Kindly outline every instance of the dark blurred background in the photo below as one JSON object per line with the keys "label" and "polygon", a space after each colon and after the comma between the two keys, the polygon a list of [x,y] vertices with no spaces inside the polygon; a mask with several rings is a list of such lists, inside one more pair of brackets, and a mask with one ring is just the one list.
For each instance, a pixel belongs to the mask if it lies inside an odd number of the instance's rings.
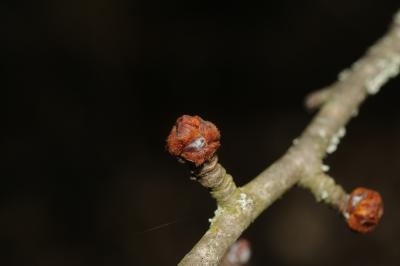
{"label": "dark blurred background", "polygon": [[[215,205],[205,189],[190,180],[188,171],[165,152],[165,139],[176,118],[182,114],[197,114],[218,124],[223,136],[220,160],[241,186],[282,155],[313,116],[302,107],[303,97],[311,91],[330,84],[340,71],[352,63],[385,32],[399,4],[398,0],[386,1],[358,0],[282,1],[134,1],[122,0],[40,1],[4,1],[0,2],[1,62],[0,82],[4,113],[1,142],[0,227],[0,265],[78,266],[83,265],[175,265],[190,249],[206,230]],[[258,218],[243,235],[254,245],[251,265],[396,265],[400,259],[400,105],[400,78],[392,81],[376,96],[368,100],[347,128],[348,132],[338,151],[328,158],[330,173],[349,191],[360,185],[380,190],[385,202],[385,216],[376,231],[368,235],[352,234],[335,212],[316,202],[308,192],[294,188]]]}

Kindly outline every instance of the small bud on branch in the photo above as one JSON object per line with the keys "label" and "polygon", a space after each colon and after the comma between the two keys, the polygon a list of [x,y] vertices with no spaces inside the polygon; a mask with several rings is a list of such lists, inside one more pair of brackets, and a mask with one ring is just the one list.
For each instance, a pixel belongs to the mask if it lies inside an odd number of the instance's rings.
{"label": "small bud on branch", "polygon": [[380,220],[383,214],[383,202],[381,197],[379,193],[375,191],[368,189],[360,187],[355,189],[350,195],[345,216],[347,216],[347,223],[351,230],[362,233],[367,233],[371,231],[376,227]]}
{"label": "small bud on branch", "polygon": [[191,163],[192,168],[191,173],[195,179],[199,181],[203,186],[211,189],[211,194],[217,201],[219,205],[223,205],[236,189],[236,186],[231,175],[227,174],[225,169],[218,163],[218,158],[215,153],[220,146],[220,133],[216,126],[212,123],[204,120],[198,116],[184,115],[178,118],[167,139],[167,143],[166,147],[170,154],[177,157],[185,162]]}
{"label": "small bud on branch", "polygon": [[166,147],[170,154],[189,162],[193,163],[197,166],[201,165],[212,157],[220,145],[220,134],[218,129],[213,123],[204,120],[198,116],[184,115],[178,118],[167,139],[167,145]]}

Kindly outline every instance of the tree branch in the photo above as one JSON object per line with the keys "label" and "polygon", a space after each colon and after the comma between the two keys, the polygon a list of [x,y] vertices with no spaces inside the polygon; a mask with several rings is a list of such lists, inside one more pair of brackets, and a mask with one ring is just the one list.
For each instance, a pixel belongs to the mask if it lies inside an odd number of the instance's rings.
{"label": "tree branch", "polygon": [[209,229],[194,247],[183,259],[179,265],[218,265],[228,249],[257,216],[295,184],[299,184],[310,189],[318,199],[328,203],[343,211],[348,200],[347,194],[321,171],[322,161],[326,154],[334,152],[344,132],[344,127],[357,111],[360,105],[368,95],[376,94],[387,81],[399,73],[400,57],[400,11],[396,16],[391,30],[381,39],[369,49],[368,53],[351,67],[340,74],[339,80],[329,87],[329,97],[322,97],[324,101],[318,101],[317,105],[321,105],[321,109],[302,134],[281,158],[243,187],[230,187],[229,196],[224,198],[223,204],[218,203],[218,207],[213,218]]}
{"label": "tree branch", "polygon": [[344,214],[346,210],[347,205],[349,196],[343,189],[340,185],[336,184],[333,178],[323,173],[319,173],[321,174],[305,176],[299,180],[299,185],[307,189],[313,194],[318,202],[322,201],[323,202],[331,206],[339,211]]}

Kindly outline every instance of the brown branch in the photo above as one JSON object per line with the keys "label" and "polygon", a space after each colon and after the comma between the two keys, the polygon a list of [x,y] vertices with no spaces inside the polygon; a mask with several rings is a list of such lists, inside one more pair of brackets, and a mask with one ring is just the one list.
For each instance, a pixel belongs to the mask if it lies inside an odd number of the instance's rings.
{"label": "brown branch", "polygon": [[[385,36],[372,46],[366,55],[355,63],[350,69],[346,70],[340,74],[340,79],[330,87],[329,97],[324,102],[319,112],[295,143],[282,157],[250,182],[244,186],[230,190],[229,197],[225,198],[223,204],[219,204],[214,216],[211,220],[210,228],[193,248],[183,259],[179,265],[218,265],[229,248],[256,217],[295,184],[299,183],[307,187],[316,194],[318,198],[342,209],[347,197],[344,191],[325,176],[321,175],[322,159],[329,153],[334,152],[344,131],[344,127],[357,111],[361,103],[370,95],[377,93],[382,86],[391,78],[398,74],[400,62],[400,13],[397,14],[392,28]],[[365,197],[377,199],[376,195],[368,192]],[[354,204],[358,203],[359,198],[355,199]],[[381,215],[382,210],[376,212]],[[319,185],[321,181],[326,183]]]}

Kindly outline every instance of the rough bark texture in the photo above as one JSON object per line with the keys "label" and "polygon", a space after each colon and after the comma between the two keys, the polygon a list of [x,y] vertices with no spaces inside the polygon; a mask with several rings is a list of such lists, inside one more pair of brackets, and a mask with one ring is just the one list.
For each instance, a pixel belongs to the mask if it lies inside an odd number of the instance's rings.
{"label": "rough bark texture", "polygon": [[[194,247],[183,259],[179,265],[218,265],[228,249],[257,216],[294,185],[301,181],[302,185],[307,187],[320,199],[328,200],[329,203],[339,207],[346,193],[327,177],[322,174],[322,160],[327,154],[335,151],[340,139],[344,134],[344,127],[353,116],[358,113],[359,105],[365,100],[368,95],[376,94],[387,81],[398,74],[400,61],[400,13],[398,13],[391,29],[385,36],[369,49],[368,53],[350,68],[340,73],[338,81],[329,87],[331,91],[322,106],[319,112],[286,154],[246,185],[238,188],[224,201],[223,205],[219,205],[211,222],[210,228]],[[322,186],[319,182],[325,182]]]}

